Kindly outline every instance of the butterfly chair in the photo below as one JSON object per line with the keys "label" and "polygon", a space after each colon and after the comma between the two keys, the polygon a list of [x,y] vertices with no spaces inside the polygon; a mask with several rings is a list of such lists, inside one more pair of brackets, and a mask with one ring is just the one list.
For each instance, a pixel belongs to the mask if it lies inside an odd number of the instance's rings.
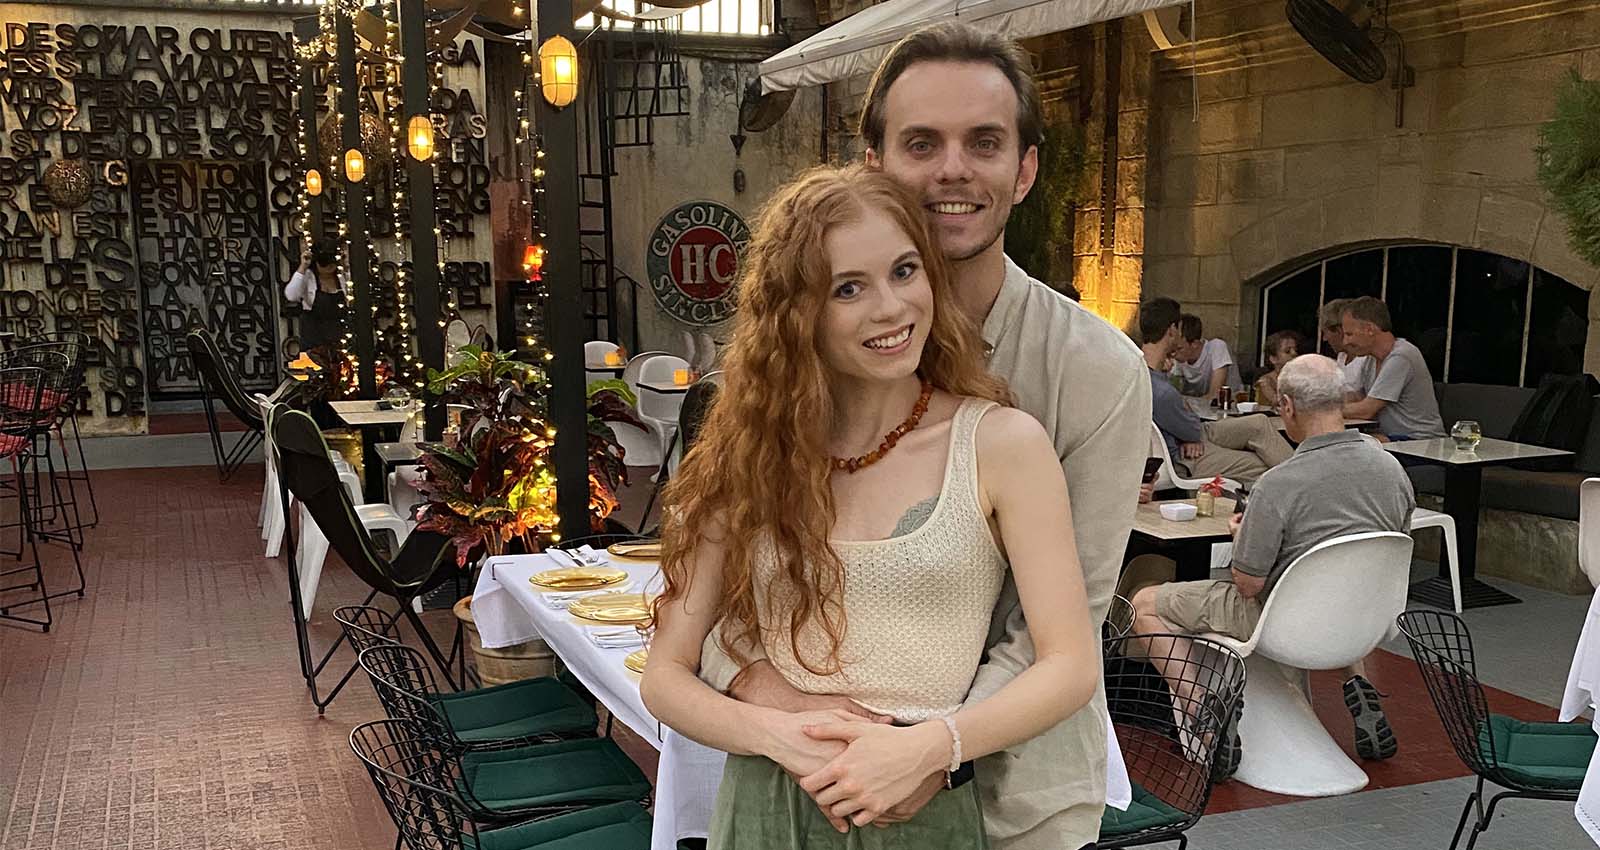
{"label": "butterfly chair", "polygon": [[[1452,614],[1428,609],[1403,612],[1396,621],[1421,671],[1428,691],[1457,755],[1476,774],[1477,782],[1464,807],[1449,848],[1456,850],[1469,817],[1476,810],[1476,819],[1466,845],[1469,850],[1492,823],[1495,808],[1502,799],[1515,798],[1575,802],[1596,745],[1596,734],[1588,724],[1523,721],[1489,712],[1482,686],[1477,678],[1471,637],[1464,620]],[[1495,794],[1484,808],[1485,781],[1509,790]]]}
{"label": "butterfly chair", "polygon": [[[220,479],[225,482],[252,454],[261,441],[265,430],[265,424],[241,386],[226,365],[225,359],[211,334],[202,328],[195,328],[186,337],[189,352],[199,378],[202,400]],[[230,448],[225,448],[215,407],[217,398],[247,429]]]}
{"label": "butterfly chair", "polygon": [[[433,532],[413,531],[393,559],[385,559],[376,549],[329,454],[320,430],[308,414],[280,405],[271,411],[269,424],[277,454],[281,505],[289,506],[293,496],[353,573],[372,589],[362,604],[368,604],[380,594],[394,600],[448,680],[454,653],[462,649],[459,623],[451,657],[445,657],[412,606],[415,598],[449,580],[455,571],[448,537]],[[288,542],[291,600],[304,679],[321,714],[355,672],[354,663],[325,698],[320,695],[317,678],[346,639],[342,635],[319,661],[313,662],[301,597],[297,548],[292,533]]]}
{"label": "butterfly chair", "polygon": [[648,521],[661,485],[665,484],[675,467],[672,461],[675,449],[681,441],[683,457],[696,445],[701,430],[720,389],[720,379],[708,375],[691,386],[684,395],[678,414],[678,423],[670,440],[638,526],[643,529]]}
{"label": "butterfly chair", "polygon": [[[1246,675],[1244,662],[1237,654],[1218,643],[1198,637],[1161,642],[1172,649],[1185,652],[1183,659],[1151,657],[1141,646],[1141,638],[1125,637],[1107,641],[1105,654],[1109,660],[1104,677],[1108,708],[1132,783],[1133,799],[1127,810],[1105,808],[1097,847],[1116,848],[1177,841],[1180,850],[1187,846],[1186,832],[1203,815],[1213,787],[1213,763],[1228,719],[1242,695]],[[1180,671],[1175,694],[1152,664],[1159,661],[1166,667]]]}
{"label": "butterfly chair", "polygon": [[[497,686],[456,692],[439,692],[419,655],[408,648],[406,657],[374,654],[369,665],[387,667],[386,684],[373,677],[372,685],[391,718],[433,708],[442,713],[447,730],[465,749],[494,749],[575,738],[594,737],[597,724],[596,711],[577,694],[552,677],[523,679]],[[400,646],[395,620],[381,610],[368,606],[345,606],[335,610],[335,616],[358,655],[378,646]],[[412,689],[403,694],[396,689],[402,686]]]}
{"label": "butterfly chair", "polygon": [[[36,460],[31,450],[34,424],[45,409],[41,397],[45,371],[37,367],[14,367],[0,370],[0,437],[0,460],[10,460],[13,472],[11,488],[15,492],[18,505],[19,550],[4,553],[21,560],[25,552],[31,552],[32,565],[0,570],[0,619],[38,626],[47,634],[53,621],[49,600],[63,594],[48,592],[37,547],[34,525],[35,512],[30,497],[29,464]],[[43,613],[38,616],[13,615],[12,610],[41,604]],[[19,591],[27,591],[30,596],[19,598],[15,595]]]}
{"label": "butterfly chair", "polygon": [[651,845],[651,816],[638,802],[618,802],[508,826],[480,829],[471,806],[440,780],[441,756],[399,721],[385,720],[367,723],[353,729],[349,745],[366,768],[385,807],[397,827],[401,841],[416,850],[647,850]]}
{"label": "butterfly chair", "polygon": [[[572,697],[549,714],[524,723],[521,734],[553,742],[489,749],[465,740],[452,725],[449,715],[436,699],[424,659],[416,650],[397,644],[380,644],[361,651],[358,662],[370,677],[390,718],[405,723],[414,736],[442,756],[441,779],[447,777],[476,820],[512,820],[611,803],[646,800],[651,790],[648,780],[611,739],[592,737],[595,713]],[[591,737],[561,739],[555,730],[586,734]],[[549,679],[548,686],[561,687]]]}

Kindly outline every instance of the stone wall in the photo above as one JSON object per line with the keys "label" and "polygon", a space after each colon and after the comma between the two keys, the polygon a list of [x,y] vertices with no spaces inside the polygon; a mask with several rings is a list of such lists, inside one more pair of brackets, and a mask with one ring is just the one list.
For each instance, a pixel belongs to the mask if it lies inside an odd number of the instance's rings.
{"label": "stone wall", "polygon": [[[1400,93],[1385,83],[1364,86],[1346,77],[1304,43],[1287,23],[1279,0],[1215,0],[1200,7],[1198,44],[1156,53],[1144,243],[1143,294],[1174,296],[1204,319],[1209,331],[1254,352],[1259,286],[1308,259],[1350,246],[1396,241],[1423,241],[1465,246],[1527,260],[1593,293],[1600,273],[1569,252],[1564,222],[1549,209],[1535,180],[1537,130],[1552,112],[1557,84],[1570,72],[1600,77],[1600,3],[1473,0],[1392,3],[1392,23],[1404,38],[1407,63],[1415,68],[1415,85]],[[1591,296],[1587,368],[1600,371],[1600,300]]]}

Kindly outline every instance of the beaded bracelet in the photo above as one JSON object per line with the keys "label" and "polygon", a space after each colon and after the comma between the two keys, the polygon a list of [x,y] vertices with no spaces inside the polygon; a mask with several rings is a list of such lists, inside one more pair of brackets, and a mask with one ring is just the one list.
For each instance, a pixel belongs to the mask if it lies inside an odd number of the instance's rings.
{"label": "beaded bracelet", "polygon": [[948,772],[953,773],[959,769],[963,761],[961,738],[952,716],[945,716],[941,718],[949,731],[952,739],[952,752]]}

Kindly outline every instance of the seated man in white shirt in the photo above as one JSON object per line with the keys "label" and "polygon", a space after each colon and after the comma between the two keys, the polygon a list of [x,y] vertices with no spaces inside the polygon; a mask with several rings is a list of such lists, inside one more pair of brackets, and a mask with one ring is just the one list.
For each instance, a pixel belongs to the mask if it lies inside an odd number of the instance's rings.
{"label": "seated man in white shirt", "polygon": [[1388,307],[1377,298],[1363,297],[1351,301],[1342,308],[1342,328],[1345,348],[1350,354],[1363,357],[1365,362],[1357,392],[1348,396],[1343,412],[1347,418],[1377,419],[1382,435],[1391,440],[1436,438],[1446,436],[1429,367],[1421,351],[1409,341],[1394,336]]}
{"label": "seated man in white shirt", "polygon": [[1243,389],[1243,382],[1237,365],[1226,343],[1218,338],[1204,339],[1202,320],[1194,314],[1183,314],[1180,318],[1179,327],[1183,340],[1174,355],[1173,373],[1181,378],[1183,395],[1215,399],[1221,387],[1228,386],[1236,390]]}
{"label": "seated man in white shirt", "polygon": [[1342,322],[1343,308],[1354,299],[1340,298],[1327,302],[1318,312],[1321,340],[1328,345],[1335,354],[1336,363],[1342,371],[1346,392],[1350,393],[1359,392],[1361,375],[1369,358],[1354,356],[1346,352]]}

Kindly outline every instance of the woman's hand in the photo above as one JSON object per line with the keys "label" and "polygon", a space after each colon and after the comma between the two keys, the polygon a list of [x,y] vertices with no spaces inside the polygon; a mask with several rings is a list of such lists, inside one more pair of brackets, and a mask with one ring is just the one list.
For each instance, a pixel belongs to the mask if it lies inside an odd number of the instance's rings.
{"label": "woman's hand", "polygon": [[948,766],[952,745],[948,729],[937,719],[910,727],[896,727],[850,719],[808,727],[804,733],[818,741],[845,742],[845,750],[822,769],[805,777],[799,783],[839,828],[838,818],[847,818],[857,826],[865,826],[917,791],[929,775]]}
{"label": "woman's hand", "polygon": [[310,268],[311,261],[308,253],[307,255],[303,256],[298,269],[299,273],[306,273]]}
{"label": "woman's hand", "polygon": [[806,734],[805,729],[846,722],[859,721],[859,717],[841,709],[794,713],[775,711],[771,712],[765,725],[767,741],[762,754],[774,761],[798,781],[820,770],[846,750],[844,742],[816,738]]}

